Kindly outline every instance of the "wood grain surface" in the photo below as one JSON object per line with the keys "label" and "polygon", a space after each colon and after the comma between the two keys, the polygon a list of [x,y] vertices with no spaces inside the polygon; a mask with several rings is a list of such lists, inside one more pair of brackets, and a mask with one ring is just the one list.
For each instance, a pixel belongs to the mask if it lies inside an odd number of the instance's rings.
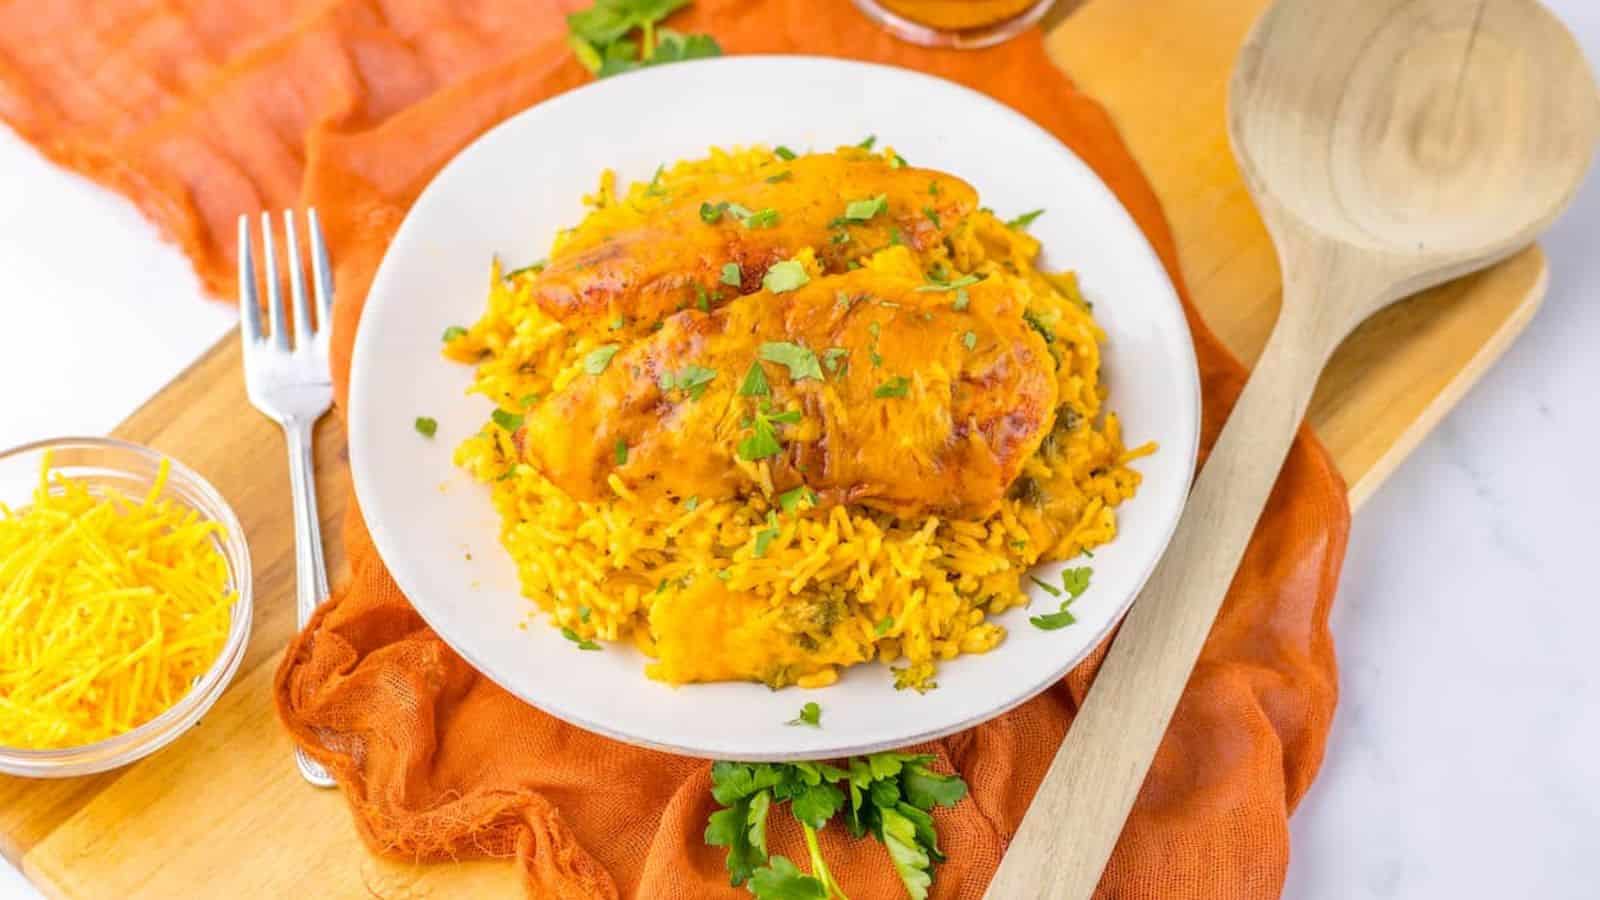
{"label": "wood grain surface", "polygon": [[[234,506],[246,531],[256,570],[254,635],[239,679],[199,726],[161,753],[128,769],[84,779],[48,783],[0,777],[0,849],[48,895],[77,898],[208,896],[246,898],[381,896],[387,898],[519,896],[512,866],[490,863],[423,866],[378,859],[364,849],[338,793],[309,788],[300,780],[269,700],[272,672],[293,627],[293,560],[287,464],[278,428],[247,406],[236,337],[222,342],[120,427],[115,434],[173,454],[211,480]],[[1185,275],[1198,305],[1223,340],[1246,360],[1255,359],[1276,312],[1280,283],[1273,253],[1234,166],[1224,133],[1224,90],[1234,52],[1265,0],[1093,0],[1053,27],[1049,47],[1068,74],[1108,105],[1164,201],[1177,235]],[[1308,414],[1347,477],[1355,502],[1365,498],[1522,329],[1542,298],[1546,271],[1541,253],[1533,248],[1487,273],[1446,286],[1381,313],[1345,342],[1323,378]],[[329,418],[318,432],[319,489],[330,567],[336,584],[343,573],[341,522],[349,485],[341,428]]]}

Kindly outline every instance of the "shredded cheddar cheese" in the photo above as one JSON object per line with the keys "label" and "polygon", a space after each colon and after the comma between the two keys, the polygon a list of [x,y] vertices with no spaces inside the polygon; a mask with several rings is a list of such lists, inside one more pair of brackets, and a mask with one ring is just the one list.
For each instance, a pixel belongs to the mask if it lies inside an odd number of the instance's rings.
{"label": "shredded cheddar cheese", "polygon": [[141,501],[51,472],[47,456],[29,507],[14,511],[0,503],[0,745],[14,748],[47,749],[80,746],[130,731],[172,707],[212,665],[225,645],[235,595],[228,588],[227,564],[215,540],[226,532],[185,505],[161,497],[171,465],[163,459],[155,485]]}

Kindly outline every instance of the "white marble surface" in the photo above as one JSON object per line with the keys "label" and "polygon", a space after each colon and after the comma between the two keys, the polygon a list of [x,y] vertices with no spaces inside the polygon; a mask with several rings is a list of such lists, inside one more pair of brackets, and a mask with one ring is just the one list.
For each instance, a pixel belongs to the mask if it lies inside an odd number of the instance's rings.
{"label": "white marble surface", "polygon": [[[1358,514],[1334,619],[1343,691],[1322,775],[1293,820],[1294,844],[1286,897],[1325,900],[1368,898],[1593,898],[1600,895],[1594,864],[1600,849],[1600,655],[1600,591],[1594,561],[1600,553],[1600,309],[1600,179],[1594,179],[1545,243],[1553,268],[1549,298],[1525,336]],[[126,202],[50,166],[4,129],[0,133],[0,447],[57,434],[106,432],[228,330],[232,312],[202,299],[189,265]],[[1600,59],[1600,7],[1591,0],[1550,0],[1576,31],[1592,59]],[[37,897],[16,872],[0,864],[0,897]]]}

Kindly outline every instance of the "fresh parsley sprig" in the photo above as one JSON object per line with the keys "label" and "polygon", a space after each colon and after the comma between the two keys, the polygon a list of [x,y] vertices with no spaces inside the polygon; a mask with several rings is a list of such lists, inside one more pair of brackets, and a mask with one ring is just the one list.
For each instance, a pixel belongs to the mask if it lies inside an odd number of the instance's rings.
{"label": "fresh parsley sprig", "polygon": [[[691,0],[595,0],[594,5],[568,15],[568,45],[585,68],[600,78],[661,64],[722,55],[716,39],[707,34],[682,34],[657,26],[669,16],[689,4]],[[635,30],[640,33],[637,41],[629,37]]]}
{"label": "fresh parsley sprig", "polygon": [[[711,815],[705,834],[707,844],[728,848],[727,865],[732,885],[746,884],[753,895],[764,900],[846,898],[821,854],[817,833],[841,813],[848,832],[857,839],[870,834],[884,844],[910,898],[925,900],[932,882],[933,865],[945,858],[939,848],[931,810],[936,806],[953,806],[965,797],[968,787],[959,776],[936,773],[929,768],[933,756],[890,752],[848,759],[842,767],[822,762],[771,764],[716,762],[712,768],[712,795],[724,808]],[[768,854],[766,824],[773,808],[785,802],[801,826],[812,865],[808,874],[784,856]]]}

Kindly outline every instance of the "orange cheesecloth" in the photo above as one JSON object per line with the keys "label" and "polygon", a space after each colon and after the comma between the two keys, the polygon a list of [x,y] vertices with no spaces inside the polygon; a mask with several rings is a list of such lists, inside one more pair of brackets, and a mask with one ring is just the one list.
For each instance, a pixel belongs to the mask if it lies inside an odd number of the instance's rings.
{"label": "orange cheesecloth", "polygon": [[[335,383],[342,404],[354,331],[375,268],[413,198],[457,151],[503,118],[591,79],[565,45],[567,3],[508,0],[279,0],[18,0],[0,4],[0,117],[50,158],[128,196],[188,253],[210,294],[232,295],[236,218],[241,212],[313,205],[320,211],[336,265]],[[289,648],[277,676],[277,712],[294,739],[337,775],[361,835],[375,852],[428,861],[502,855],[521,868],[530,897],[748,898],[728,883],[723,850],[702,840],[712,801],[708,763],[605,740],[530,708],[472,670],[429,630],[393,583],[353,503],[344,533],[351,574]],[[1301,432],[1102,882],[1100,898],[1272,898],[1280,894],[1288,857],[1288,816],[1317,772],[1336,698],[1336,669],[1327,623],[1350,524],[1344,484],[1313,435]],[[1103,177],[1137,219],[1183,291],[1173,242],[1157,200],[1102,107],[1076,91],[1047,57],[1038,31],[984,52],[936,51],[902,44],[874,27],[844,0],[700,0],[669,23],[676,30],[712,33],[728,53],[814,53],[901,65],[959,81],[1008,103],[1058,136]],[[971,797],[934,815],[948,860],[935,869],[934,897],[980,898],[1096,671],[1103,648],[1056,686],[997,720],[920,748],[970,783]],[[832,826],[821,833],[823,855],[853,900],[905,896],[882,845]],[[1209,448],[1246,375],[1188,306],[1204,390],[1203,445]],[[803,862],[807,855],[794,820],[772,817],[771,851]]]}

